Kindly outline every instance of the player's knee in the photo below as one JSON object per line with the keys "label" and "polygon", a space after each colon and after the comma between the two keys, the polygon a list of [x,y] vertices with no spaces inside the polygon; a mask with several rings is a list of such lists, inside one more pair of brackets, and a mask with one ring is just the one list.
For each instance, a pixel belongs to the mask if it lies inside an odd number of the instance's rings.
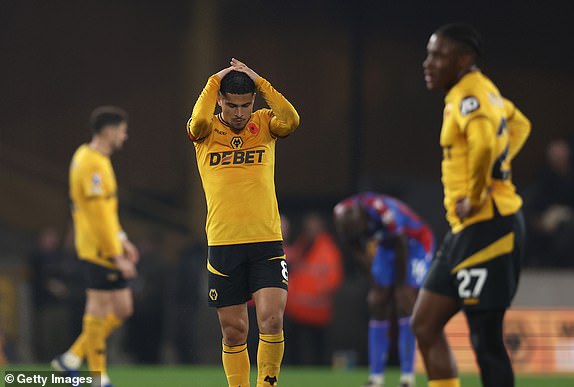
{"label": "player's knee", "polygon": [[238,320],[232,324],[229,324],[222,327],[223,340],[225,344],[233,346],[234,345],[239,345],[244,344],[247,340],[248,328],[242,321]]}
{"label": "player's knee", "polygon": [[[471,334],[471,340],[477,362],[483,374],[489,375],[494,371],[499,374],[496,378],[498,380],[503,380],[504,377],[508,377],[508,373],[512,374],[510,362],[504,346],[488,345],[479,337],[473,337]],[[485,384],[485,386],[493,384]]]}
{"label": "player's knee", "polygon": [[482,332],[470,333],[470,340],[473,348],[476,354],[478,362],[480,363],[489,361],[489,359],[495,358],[506,355],[506,349],[503,341],[501,337],[500,339],[493,337],[485,337],[485,334]]}
{"label": "player's knee", "polygon": [[124,306],[123,306],[117,310],[116,311],[116,316],[121,320],[126,320],[132,316],[134,311],[133,309],[133,305],[126,305]]}
{"label": "player's knee", "polygon": [[483,353],[484,347],[483,340],[481,339],[481,335],[478,333],[473,333],[471,332],[470,336],[469,334],[471,344],[478,357],[479,353]]}
{"label": "player's knee", "polygon": [[417,314],[413,314],[410,321],[411,329],[417,338],[420,336],[425,336],[425,330],[424,323],[421,319]]}
{"label": "player's knee", "polygon": [[371,311],[375,309],[382,304],[381,299],[382,298],[375,293],[376,292],[370,291],[367,296],[367,303],[368,307]]}
{"label": "player's knee", "polygon": [[419,342],[422,346],[426,343],[431,342],[438,333],[429,322],[429,321],[422,316],[418,313],[414,313],[411,318],[410,325],[411,325],[411,329]]}
{"label": "player's knee", "polygon": [[117,318],[123,321],[127,320],[129,318],[133,315],[134,311],[133,302],[129,299],[120,299],[115,300],[110,307],[111,308],[110,312],[114,314]]}
{"label": "player's knee", "polygon": [[407,287],[403,287],[401,288],[397,288],[395,294],[395,299],[399,315],[404,316],[408,316],[412,315],[414,306],[416,300],[417,290],[413,288]]}
{"label": "player's knee", "polygon": [[374,288],[369,291],[367,298],[367,302],[369,310],[372,316],[376,317],[377,315],[384,314],[386,311],[387,305],[390,299],[390,292],[388,289],[378,288]]}
{"label": "player's knee", "polygon": [[260,333],[269,334],[276,334],[281,332],[283,328],[283,321],[282,314],[278,311],[274,313],[270,313],[260,317],[258,320],[258,326]]}
{"label": "player's knee", "polygon": [[503,332],[503,312],[496,311],[494,312],[479,312],[471,313],[467,312],[467,317],[470,329],[470,341],[477,355],[484,353],[496,354],[505,353],[506,350],[504,345]]}

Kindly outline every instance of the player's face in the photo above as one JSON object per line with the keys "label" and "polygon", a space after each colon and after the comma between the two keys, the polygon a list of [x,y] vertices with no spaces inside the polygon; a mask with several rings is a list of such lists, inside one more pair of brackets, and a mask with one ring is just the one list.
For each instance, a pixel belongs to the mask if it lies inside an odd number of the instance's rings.
{"label": "player's face", "polygon": [[124,143],[128,139],[127,126],[127,122],[122,122],[117,125],[113,126],[109,126],[108,135],[109,141],[114,152],[121,149]]}
{"label": "player's face", "polygon": [[222,110],[223,119],[231,126],[233,130],[238,131],[242,130],[248,122],[253,111],[253,107],[255,98],[255,94],[248,93],[246,94],[233,94],[228,93],[224,94],[219,94],[218,99],[218,103]]}
{"label": "player's face", "polygon": [[432,90],[449,90],[459,79],[463,70],[462,65],[460,48],[456,43],[449,39],[436,34],[433,34],[430,38],[427,47],[427,56],[423,63],[424,77],[427,89]]}

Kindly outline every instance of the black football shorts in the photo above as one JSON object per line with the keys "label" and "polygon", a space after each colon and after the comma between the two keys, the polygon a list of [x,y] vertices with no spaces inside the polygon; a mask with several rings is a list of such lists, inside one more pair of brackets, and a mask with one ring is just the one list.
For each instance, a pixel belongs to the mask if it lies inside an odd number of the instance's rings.
{"label": "black football shorts", "polygon": [[127,288],[129,285],[127,281],[119,270],[110,268],[95,264],[91,262],[83,260],[83,269],[85,274],[86,286],[87,289],[102,290],[117,290]]}
{"label": "black football shorts", "polygon": [[432,263],[422,288],[437,293],[459,299],[461,308],[471,310],[503,309],[509,307],[517,289],[524,252],[524,223],[522,212],[508,216],[495,216],[493,219],[473,224],[456,233],[448,232]]}
{"label": "black football shorts", "polygon": [[220,307],[243,304],[249,300],[254,292],[263,288],[273,287],[287,289],[288,285],[288,271],[282,241],[274,241],[270,242],[263,242],[232,245],[208,246],[208,305],[214,307]]}

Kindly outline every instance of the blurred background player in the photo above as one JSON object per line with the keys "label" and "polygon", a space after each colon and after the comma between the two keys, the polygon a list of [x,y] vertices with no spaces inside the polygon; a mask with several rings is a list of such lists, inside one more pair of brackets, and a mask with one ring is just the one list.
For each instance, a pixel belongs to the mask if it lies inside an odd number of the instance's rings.
{"label": "blurred background player", "polygon": [[[231,66],[210,77],[195,106],[187,126],[188,134],[195,147],[197,162],[205,193],[208,211],[206,225],[208,245],[208,270],[209,306],[216,307],[223,337],[222,360],[229,386],[249,386],[250,363],[246,345],[249,323],[247,301],[253,297],[255,303],[259,333],[257,387],[276,386],[284,350],[283,318],[287,297],[288,277],[274,182],[275,146],[277,139],[290,135],[299,125],[299,116],[293,106],[264,79],[240,61],[232,58]],[[270,109],[253,110],[256,88],[261,92]],[[213,115],[217,103],[221,107],[221,114]]]}
{"label": "blurred background player", "polygon": [[93,135],[90,143],[81,145],[73,156],[70,168],[70,189],[77,255],[83,262],[86,279],[86,304],[82,332],[68,351],[54,359],[51,364],[54,369],[72,374],[79,368],[86,357],[89,370],[102,376],[94,384],[103,387],[110,387],[111,383],[106,370],[106,338],[132,314],[133,306],[132,293],[127,281],[137,275],[136,264],[139,258],[138,250],[128,239],[120,224],[118,214],[117,183],[109,156],[121,149],[127,138],[127,113],[118,107],[104,106],[93,110],[90,120]]}
{"label": "blurred background player", "polygon": [[503,319],[517,289],[524,251],[524,222],[520,210],[522,202],[511,180],[511,162],[523,146],[530,132],[530,122],[510,101],[502,97],[498,89],[475,65],[482,48],[480,36],[470,25],[456,23],[443,26],[433,33],[427,45],[427,56],[423,64],[426,86],[430,90],[446,91],[444,115],[439,144],[443,147],[442,177],[446,215],[451,228],[437,253],[418,298],[413,317],[413,327],[424,359],[430,387],[454,387],[460,385],[456,365],[444,333],[444,327],[453,315],[463,308],[470,330],[471,341],[480,369],[482,382],[485,387],[514,386],[513,369],[503,341]]}
{"label": "blurred background player", "polygon": [[364,386],[379,387],[384,386],[384,374],[389,348],[389,329],[392,304],[396,305],[398,320],[398,346],[401,372],[400,387],[411,387],[415,386],[414,359],[416,346],[415,339],[410,327],[410,319],[417,294],[425,276],[434,251],[434,238],[431,230],[427,224],[405,204],[391,196],[373,193],[362,193],[343,200],[334,207],[334,221],[339,236],[353,251],[361,264],[371,273],[372,281],[367,300],[370,314],[369,329],[369,359],[370,375],[368,383]]}

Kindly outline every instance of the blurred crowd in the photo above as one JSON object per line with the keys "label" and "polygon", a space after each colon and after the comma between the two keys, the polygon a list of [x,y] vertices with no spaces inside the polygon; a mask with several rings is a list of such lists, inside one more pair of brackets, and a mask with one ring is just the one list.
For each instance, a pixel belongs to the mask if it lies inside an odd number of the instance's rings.
{"label": "blurred crowd", "polygon": [[[202,294],[201,286],[205,259],[205,248],[202,243],[179,241],[180,247],[175,258],[171,259],[165,253],[165,242],[160,234],[153,232],[137,241],[141,256],[137,278],[132,281],[135,313],[119,333],[118,343],[119,351],[136,363],[162,363],[162,352],[168,344],[172,350],[173,363],[193,363],[196,358],[197,350],[194,339],[194,327],[196,323],[196,310]],[[30,253],[28,261],[28,272],[31,300],[31,333],[32,361],[47,362],[57,354],[67,349],[68,344],[81,332],[85,300],[84,274],[74,253],[72,232],[64,236],[54,228],[47,228],[38,234],[36,245]]]}
{"label": "blurred crowd", "polygon": [[574,267],[574,160],[572,156],[572,144],[564,139],[557,139],[550,142],[546,149],[546,163],[539,172],[537,178],[531,186],[527,187],[524,193],[524,210],[527,226],[527,266],[540,267]]}

